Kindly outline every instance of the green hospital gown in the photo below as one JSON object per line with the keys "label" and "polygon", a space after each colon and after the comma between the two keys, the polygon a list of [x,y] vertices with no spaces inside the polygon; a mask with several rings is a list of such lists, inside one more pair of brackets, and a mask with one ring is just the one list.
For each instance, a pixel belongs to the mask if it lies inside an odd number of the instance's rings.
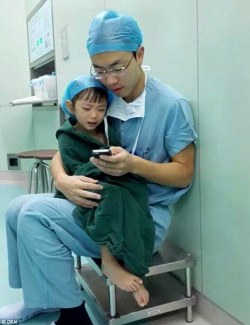
{"label": "green hospital gown", "polygon": [[[83,228],[92,239],[99,244],[107,246],[112,255],[118,259],[123,261],[127,270],[136,275],[141,276],[146,274],[152,257],[155,237],[155,230],[153,220],[148,207],[147,187],[145,181],[140,177],[131,173],[118,177],[113,177],[102,172],[89,161],[92,149],[107,148],[107,146],[85,133],[81,132],[75,130],[69,121],[66,121],[64,125],[57,131],[56,135],[58,139],[59,149],[65,169],[68,175],[83,175],[99,180],[99,183],[103,185],[103,189],[99,192],[101,196],[98,207],[90,209],[78,206],[73,210],[73,215],[81,220]],[[110,145],[120,145],[113,130],[109,127],[108,134]],[[61,198],[66,198],[57,190],[55,196]]]}

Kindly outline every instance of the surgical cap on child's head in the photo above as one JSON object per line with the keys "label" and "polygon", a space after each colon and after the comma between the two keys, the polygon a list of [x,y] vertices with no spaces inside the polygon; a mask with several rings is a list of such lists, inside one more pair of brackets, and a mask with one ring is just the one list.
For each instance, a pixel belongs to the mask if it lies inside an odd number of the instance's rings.
{"label": "surgical cap on child's head", "polygon": [[77,78],[69,82],[67,86],[62,99],[61,106],[64,111],[67,115],[72,116],[72,115],[68,110],[66,105],[66,101],[68,100],[72,101],[74,97],[82,91],[91,88],[95,87],[104,89],[107,93],[107,107],[109,106],[112,100],[113,95],[112,94],[102,83],[95,79],[91,76],[85,75],[87,76],[80,76]]}
{"label": "surgical cap on child's head", "polygon": [[101,13],[94,18],[90,26],[89,31],[89,35],[87,41],[87,48],[90,56],[100,53],[114,51],[125,51],[132,52],[137,50],[142,43],[142,33],[136,21],[131,17],[126,15],[122,15],[117,12],[113,10],[109,10]]}

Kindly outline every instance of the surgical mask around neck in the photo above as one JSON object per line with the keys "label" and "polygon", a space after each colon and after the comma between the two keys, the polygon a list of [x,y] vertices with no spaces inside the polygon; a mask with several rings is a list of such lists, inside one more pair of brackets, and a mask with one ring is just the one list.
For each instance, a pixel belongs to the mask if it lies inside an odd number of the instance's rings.
{"label": "surgical mask around neck", "polygon": [[143,92],[137,99],[136,98],[133,102],[127,103],[121,98],[119,97],[115,97],[112,102],[108,109],[107,116],[109,116],[117,118],[123,121],[126,121],[132,118],[143,118],[145,114],[145,93],[146,95],[145,88]]}

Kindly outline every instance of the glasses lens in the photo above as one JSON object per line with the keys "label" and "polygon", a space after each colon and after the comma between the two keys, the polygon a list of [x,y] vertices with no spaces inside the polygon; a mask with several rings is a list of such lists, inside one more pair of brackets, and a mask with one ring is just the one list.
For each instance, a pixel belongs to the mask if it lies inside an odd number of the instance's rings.
{"label": "glasses lens", "polygon": [[100,76],[97,74],[93,75],[93,77],[97,80],[99,80],[105,78],[105,76]]}
{"label": "glasses lens", "polygon": [[104,78],[105,73],[103,72],[96,72],[92,65],[91,64],[90,72],[91,76],[92,76],[96,79],[100,79]]}
{"label": "glasses lens", "polygon": [[115,68],[108,69],[106,70],[96,71],[92,64],[90,70],[90,74],[96,79],[101,79],[106,78],[108,74],[110,74],[114,76],[120,76],[126,73],[126,70],[130,64],[134,56],[132,54],[132,56],[129,61],[126,65]]}
{"label": "glasses lens", "polygon": [[116,68],[112,69],[109,70],[110,74],[114,75],[115,76],[121,75],[125,72],[126,68],[126,67],[123,66],[123,67]]}

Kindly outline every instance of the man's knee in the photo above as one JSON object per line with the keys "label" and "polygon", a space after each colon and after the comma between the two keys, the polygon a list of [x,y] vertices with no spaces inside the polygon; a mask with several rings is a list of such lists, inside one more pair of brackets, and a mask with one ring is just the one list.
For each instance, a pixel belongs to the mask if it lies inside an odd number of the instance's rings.
{"label": "man's knee", "polygon": [[33,195],[32,197],[27,197],[27,200],[20,206],[19,207],[18,215],[16,216],[17,222],[17,231],[21,237],[25,234],[29,236],[29,231],[34,232],[35,228],[36,227],[40,219],[49,214],[50,206],[49,202],[50,198],[45,197],[37,195]]}
{"label": "man's knee", "polygon": [[22,209],[27,202],[30,198],[30,196],[28,195],[22,195],[13,199],[9,204],[7,208],[5,216],[6,220],[6,224],[12,227],[16,226],[19,214]]}

